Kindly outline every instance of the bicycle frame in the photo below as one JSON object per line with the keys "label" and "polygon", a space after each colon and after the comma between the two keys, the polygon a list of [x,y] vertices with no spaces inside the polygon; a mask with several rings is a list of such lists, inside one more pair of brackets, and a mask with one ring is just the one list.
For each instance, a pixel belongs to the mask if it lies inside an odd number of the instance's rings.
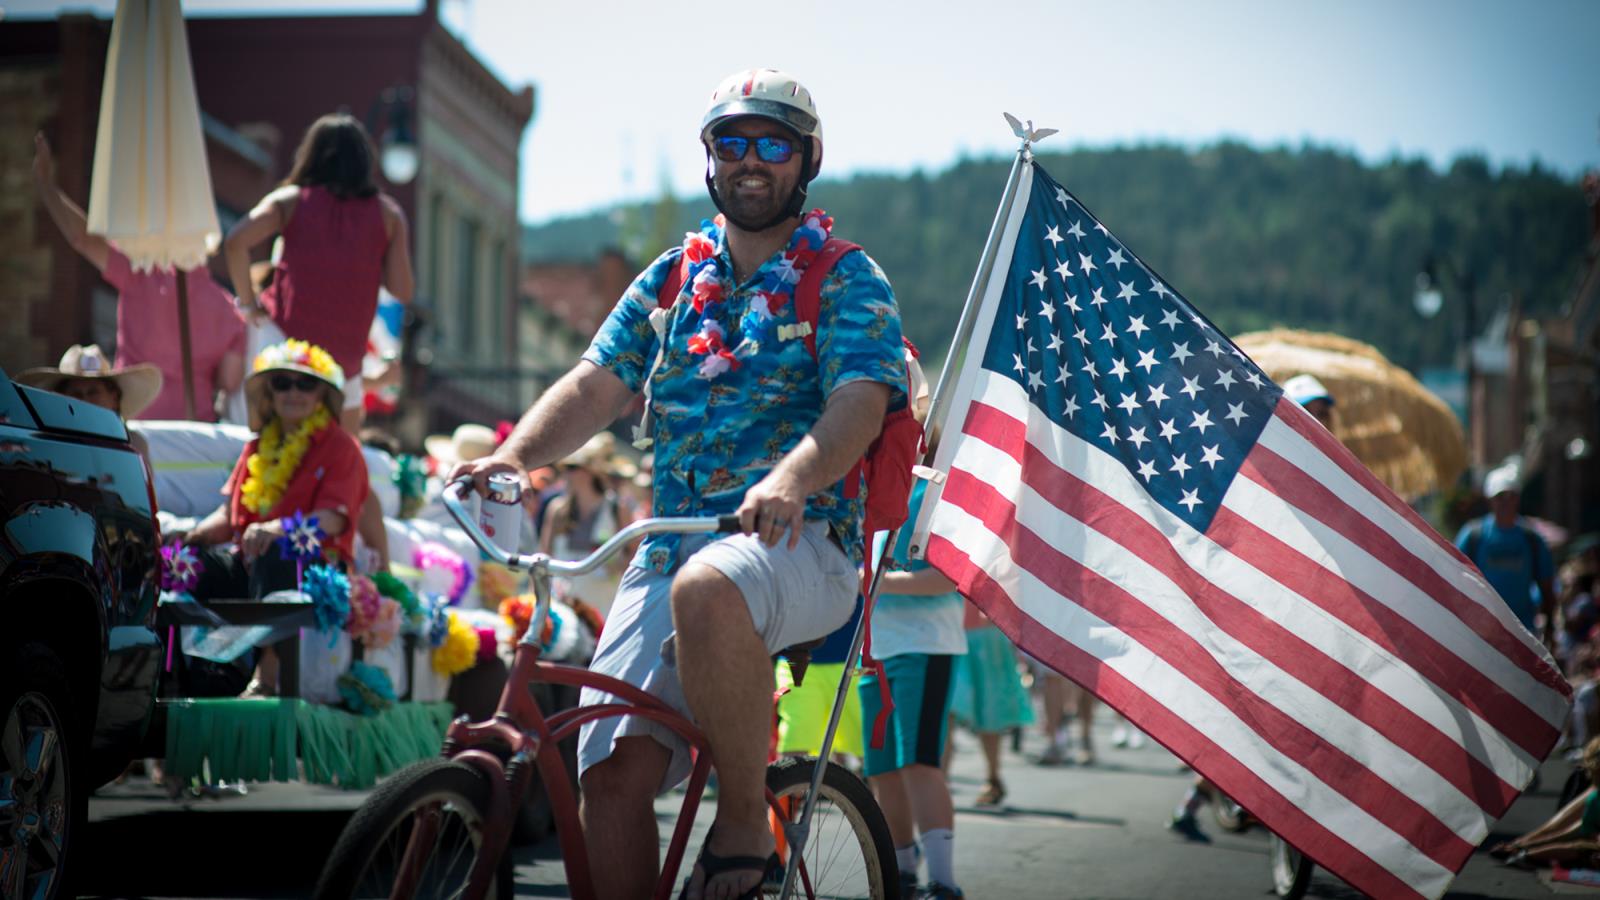
{"label": "bicycle frame", "polygon": [[[666,532],[701,533],[739,528],[736,517],[645,519],[625,527],[582,561],[567,564],[541,555],[515,555],[495,546],[476,526],[459,500],[470,481],[451,484],[443,494],[446,507],[482,550],[502,565],[529,570],[537,603],[528,631],[519,643],[494,715],[487,721],[472,723],[462,716],[449,725],[442,751],[444,757],[479,768],[489,777],[492,789],[481,847],[468,882],[465,900],[481,900],[509,843],[513,812],[523,804],[531,778],[530,759],[537,767],[555,817],[568,887],[575,900],[593,900],[594,892],[586,842],[577,811],[577,799],[558,745],[588,723],[620,715],[641,716],[666,726],[689,743],[694,760],[684,799],[653,896],[657,900],[669,900],[713,763],[705,735],[677,711],[635,685],[579,667],[542,661],[538,639],[549,611],[551,574],[580,575],[597,567],[623,545],[641,535]],[[622,702],[577,707],[546,716],[528,688],[536,682],[595,689],[618,697]],[[395,897],[409,897],[422,867],[421,849],[432,845],[438,821],[423,818],[412,833],[394,891]],[[801,859],[801,882],[809,895],[809,881]],[[780,805],[769,789],[768,804],[777,811]]]}

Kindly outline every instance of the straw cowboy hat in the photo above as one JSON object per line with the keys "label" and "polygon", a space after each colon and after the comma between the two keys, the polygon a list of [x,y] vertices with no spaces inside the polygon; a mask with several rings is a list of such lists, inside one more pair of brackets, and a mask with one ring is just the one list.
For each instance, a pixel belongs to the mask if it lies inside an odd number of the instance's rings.
{"label": "straw cowboy hat", "polygon": [[427,453],[443,467],[447,468],[461,462],[468,462],[491,455],[499,444],[495,430],[480,424],[468,423],[457,427],[451,435],[435,434],[425,438],[424,445]]}
{"label": "straw cowboy hat", "polygon": [[76,378],[107,379],[115,382],[121,397],[119,414],[126,419],[135,417],[152,403],[159,394],[163,380],[161,370],[153,364],[145,363],[123,368],[113,368],[97,345],[73,345],[63,354],[58,367],[41,367],[23,371],[15,379],[18,383],[47,390],[57,390],[66,380]]}
{"label": "straw cowboy hat", "polygon": [[638,473],[638,466],[633,460],[617,451],[615,435],[603,431],[593,436],[577,450],[561,461],[558,465],[565,468],[581,468],[599,475],[611,475],[630,480]]}
{"label": "straw cowboy hat", "polygon": [[305,341],[290,339],[280,343],[267,346],[257,354],[245,387],[251,429],[260,432],[270,417],[270,375],[275,372],[297,372],[315,377],[327,386],[323,401],[337,422],[341,412],[345,377],[342,369],[323,348]]}

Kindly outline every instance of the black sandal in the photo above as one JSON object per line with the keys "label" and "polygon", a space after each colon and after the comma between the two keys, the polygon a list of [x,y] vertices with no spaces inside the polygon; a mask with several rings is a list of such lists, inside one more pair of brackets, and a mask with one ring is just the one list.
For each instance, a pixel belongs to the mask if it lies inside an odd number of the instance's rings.
{"label": "black sandal", "polygon": [[[765,859],[745,855],[724,857],[716,855],[709,849],[713,831],[708,830],[695,862],[703,874],[702,889],[716,875],[742,870],[762,873],[762,878],[748,890],[738,896],[735,900],[761,900],[764,886],[774,881],[780,883],[784,875],[783,865],[777,853],[772,853]],[[679,894],[679,900],[687,898],[687,888],[693,877],[692,870]]]}

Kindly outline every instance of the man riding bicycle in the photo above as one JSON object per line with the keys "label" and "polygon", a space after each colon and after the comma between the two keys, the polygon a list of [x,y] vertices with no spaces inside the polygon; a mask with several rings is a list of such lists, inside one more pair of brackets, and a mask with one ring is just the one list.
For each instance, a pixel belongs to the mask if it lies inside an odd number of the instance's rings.
{"label": "man riding bicycle", "polygon": [[[458,467],[451,477],[472,473],[481,490],[489,473],[525,470],[560,459],[617,418],[641,389],[653,424],[655,516],[738,515],[744,533],[729,537],[657,535],[645,540],[624,576],[590,669],[639,685],[692,717],[707,735],[718,771],[718,811],[684,895],[719,900],[755,895],[776,860],[763,789],[774,691],[771,655],[788,646],[825,636],[848,619],[857,594],[863,499],[841,481],[877,435],[890,402],[903,403],[905,370],[898,309],[883,271],[861,251],[844,254],[821,281],[814,327],[797,309],[796,287],[828,237],[833,221],[819,210],[804,211],[807,186],[821,169],[822,128],[809,92],[789,75],[771,69],[740,72],[719,84],[701,123],[709,193],[722,215],[655,260],[632,282],[577,365],[541,397],[494,456]],[[690,764],[686,744],[666,729],[632,716],[584,726],[579,749],[582,816],[598,895],[632,899],[649,894],[658,876],[659,841],[652,799],[686,777]],[[606,695],[585,690],[583,704],[608,702]]]}

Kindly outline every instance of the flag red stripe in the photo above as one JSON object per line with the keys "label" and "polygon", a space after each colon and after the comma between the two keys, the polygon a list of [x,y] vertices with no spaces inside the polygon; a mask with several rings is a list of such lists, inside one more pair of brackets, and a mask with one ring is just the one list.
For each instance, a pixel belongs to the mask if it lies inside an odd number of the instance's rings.
{"label": "flag red stripe", "polygon": [[1374,498],[1380,501],[1408,522],[1420,533],[1448,552],[1463,564],[1472,565],[1453,543],[1440,534],[1414,510],[1408,506],[1364,465],[1331,432],[1302,411],[1296,411],[1293,402],[1281,396],[1273,415],[1316,447],[1326,458],[1359,484]]}
{"label": "flag red stripe", "polygon": [[1228,784],[1230,796],[1318,863],[1339,870],[1351,885],[1369,895],[1385,897],[1422,896],[1420,892],[1281,795],[1244,764],[1124,676],[1061,637],[1020,610],[1005,591],[961,550],[941,535],[929,535],[926,559],[960,586],[960,590],[1025,651],[1085,687],[1134,722],[1154,740],[1216,782]]}
{"label": "flag red stripe", "polygon": [[1499,618],[1451,584],[1426,562],[1411,553],[1390,534],[1300,468],[1268,448],[1258,445],[1246,458],[1239,472],[1346,538],[1412,584],[1469,627],[1516,666],[1528,671],[1535,679],[1557,691],[1565,690],[1565,682],[1545,663],[1543,657],[1510,630]]}
{"label": "flag red stripe", "polygon": [[[1318,567],[1283,565],[1282,560],[1298,551],[1226,507],[1221,509],[1207,532],[1232,553],[1337,618],[1342,624],[1392,653],[1425,678],[1440,692],[1474,713],[1535,758],[1541,758],[1557,734],[1549,723],[1478,669],[1465,662],[1414,623],[1352,584]],[[1483,793],[1468,791],[1492,815],[1499,816],[1520,792],[1484,767],[1499,785],[1483,784]]]}
{"label": "flag red stripe", "polygon": [[1458,836],[1421,804],[1372,773],[1363,764],[1260,697],[1236,679],[1196,641],[1113,582],[1056,550],[1050,543],[1016,521],[1014,504],[977,476],[955,468],[945,483],[941,499],[969,512],[1012,549],[1012,559],[1049,588],[1099,617],[1179,670],[1255,731],[1260,739],[1317,776],[1371,816],[1411,842],[1434,861],[1453,870],[1453,862],[1470,854],[1474,846]]}
{"label": "flag red stripe", "polygon": [[[971,404],[965,431],[1021,462],[1025,481],[1054,505],[1121,544],[1177,584],[1215,625],[1361,720],[1439,774],[1482,807],[1503,811],[1519,793],[1448,735],[1317,648],[1196,572],[1175,550],[1160,530],[1098,489],[1056,466],[1045,454],[1026,441],[1025,426],[1007,413],[979,402]],[[1387,646],[1388,641],[1362,612],[1361,596],[1328,573],[1282,542],[1252,545],[1214,535],[1222,546],[1329,611],[1352,628]],[[1435,681],[1439,691],[1458,696],[1481,686],[1513,715],[1500,717],[1501,730],[1516,740],[1525,728],[1541,739],[1550,726],[1539,715],[1514,702],[1480,673],[1440,648],[1429,646],[1439,659],[1433,666],[1446,674]],[[1550,743],[1523,736],[1518,744],[1541,758]],[[1331,608],[1342,592],[1326,590],[1329,582],[1347,589],[1351,609]],[[1238,518],[1224,507],[1217,519],[1225,524]]]}

